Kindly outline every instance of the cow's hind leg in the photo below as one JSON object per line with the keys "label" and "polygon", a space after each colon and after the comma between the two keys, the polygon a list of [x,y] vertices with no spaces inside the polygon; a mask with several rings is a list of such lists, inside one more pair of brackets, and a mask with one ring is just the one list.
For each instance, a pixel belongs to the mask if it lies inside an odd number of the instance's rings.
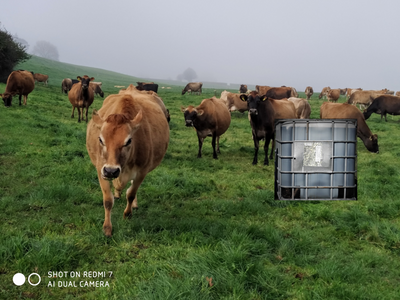
{"label": "cow's hind leg", "polygon": [[259,145],[259,141],[257,137],[253,134],[254,148],[255,146],[254,156],[252,164],[255,165],[257,165],[258,161],[258,155]]}
{"label": "cow's hind leg", "polygon": [[71,118],[74,118],[74,114],[75,106],[73,106],[72,111]]}
{"label": "cow's hind leg", "polygon": [[205,138],[203,138],[198,135],[198,144],[199,142],[198,156],[196,157],[201,158],[202,156],[202,147],[204,139]]}
{"label": "cow's hind leg", "polygon": [[23,98],[24,96],[24,105],[27,105],[27,99],[28,95],[24,95]]}
{"label": "cow's hind leg", "polygon": [[22,95],[20,93],[19,98],[19,104],[21,107],[21,101]]}
{"label": "cow's hind leg", "polygon": [[265,154],[264,165],[269,165],[268,154],[268,150],[270,141],[270,137],[266,137],[265,140],[264,148]]}
{"label": "cow's hind leg", "polygon": [[214,130],[212,137],[212,143],[213,153],[213,157],[214,159],[218,159],[216,148],[216,142],[217,138],[216,133]]}
{"label": "cow's hind leg", "polygon": [[[81,111],[80,107],[77,107],[78,113],[78,121],[80,124],[81,120]],[[82,109],[82,119],[83,117],[83,107]]]}
{"label": "cow's hind leg", "polygon": [[135,179],[131,181],[132,183],[130,187],[128,189],[126,194],[127,204],[127,205],[124,211],[123,217],[126,218],[130,218],[132,215],[132,208],[138,209],[137,198],[137,192],[139,188],[145,177],[145,175],[140,174],[139,173]]}

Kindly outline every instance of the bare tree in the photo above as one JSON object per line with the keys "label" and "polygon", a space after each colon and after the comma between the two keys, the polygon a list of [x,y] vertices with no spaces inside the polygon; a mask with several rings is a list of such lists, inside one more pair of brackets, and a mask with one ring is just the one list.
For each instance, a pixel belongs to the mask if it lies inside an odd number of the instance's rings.
{"label": "bare tree", "polygon": [[185,70],[182,75],[182,79],[184,79],[188,81],[189,82],[190,82],[194,79],[197,78],[197,74],[196,73],[192,68],[189,68]]}
{"label": "bare tree", "polygon": [[41,40],[36,43],[33,49],[32,54],[45,58],[57,61],[59,61],[59,54],[57,48],[52,44],[46,41]]}

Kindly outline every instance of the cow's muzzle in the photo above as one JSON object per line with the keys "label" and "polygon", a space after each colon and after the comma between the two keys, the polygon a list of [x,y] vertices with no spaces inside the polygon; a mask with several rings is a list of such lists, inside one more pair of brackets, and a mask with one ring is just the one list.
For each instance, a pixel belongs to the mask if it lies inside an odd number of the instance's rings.
{"label": "cow's muzzle", "polygon": [[256,109],[249,109],[249,113],[252,115],[258,115],[258,110]]}
{"label": "cow's muzzle", "polygon": [[120,174],[121,169],[118,167],[105,166],[102,168],[102,172],[101,172],[103,179],[110,180],[112,180],[118,177]]}
{"label": "cow's muzzle", "polygon": [[185,120],[185,123],[186,127],[192,127],[193,125],[193,121],[191,120]]}

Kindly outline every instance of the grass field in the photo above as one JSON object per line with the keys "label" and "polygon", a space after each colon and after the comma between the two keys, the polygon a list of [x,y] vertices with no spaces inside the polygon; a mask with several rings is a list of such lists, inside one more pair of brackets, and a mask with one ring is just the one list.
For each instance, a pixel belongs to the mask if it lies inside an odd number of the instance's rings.
{"label": "grass field", "polygon": [[[29,96],[26,106],[19,106],[15,98],[11,108],[0,107],[0,220],[0,299],[7,299],[327,299],[400,299],[400,199],[399,194],[400,164],[399,117],[388,117],[388,122],[381,122],[379,115],[372,115],[367,122],[372,131],[379,136],[380,154],[373,154],[367,151],[362,142],[358,139],[358,201],[330,201],[286,202],[274,200],[274,166],[252,165],[254,149],[247,114],[232,113],[231,126],[221,139],[219,160],[212,159],[211,138],[206,139],[203,148],[203,158],[197,159],[197,137],[193,129],[185,127],[181,106],[196,105],[203,99],[214,95],[214,88],[206,88],[202,96],[180,94],[182,85],[158,90],[171,114],[169,149],[161,165],[147,176],[138,193],[138,209],[131,220],[123,220],[122,216],[126,203],[124,196],[116,201],[112,212],[113,238],[106,238],[102,232],[104,213],[102,196],[94,166],[90,162],[85,146],[86,124],[70,118],[72,108],[66,95],[61,94],[60,85],[63,78],[86,74],[102,81],[106,96],[119,91],[113,86],[134,83],[139,79],[102,70],[55,63],[37,58],[17,67],[32,70],[50,75],[50,85],[46,87],[39,84]],[[12,280],[15,273],[38,273],[41,277],[41,284],[16,286]],[[312,118],[319,118],[319,108],[322,102],[315,93],[311,100]],[[103,99],[96,97],[89,113],[101,107]],[[71,277],[71,272],[80,273],[82,277]],[[84,271],[90,272],[91,277],[84,277]],[[92,282],[107,286],[95,287]],[[0,93],[6,86],[0,83]],[[31,281],[37,282],[35,274]]]}

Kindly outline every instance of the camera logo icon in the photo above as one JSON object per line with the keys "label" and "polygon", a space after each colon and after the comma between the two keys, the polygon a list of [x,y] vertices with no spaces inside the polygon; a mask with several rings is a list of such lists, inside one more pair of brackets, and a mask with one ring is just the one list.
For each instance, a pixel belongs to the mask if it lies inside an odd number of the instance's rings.
{"label": "camera logo icon", "polygon": [[[22,286],[25,283],[26,279],[25,275],[21,273],[16,273],[13,277],[13,283],[18,286]],[[39,274],[35,273],[31,273],[28,277],[28,283],[33,286],[37,286],[41,281],[41,278]],[[37,276],[38,277],[38,281],[37,283],[33,283],[31,280],[32,275],[33,276]]]}

